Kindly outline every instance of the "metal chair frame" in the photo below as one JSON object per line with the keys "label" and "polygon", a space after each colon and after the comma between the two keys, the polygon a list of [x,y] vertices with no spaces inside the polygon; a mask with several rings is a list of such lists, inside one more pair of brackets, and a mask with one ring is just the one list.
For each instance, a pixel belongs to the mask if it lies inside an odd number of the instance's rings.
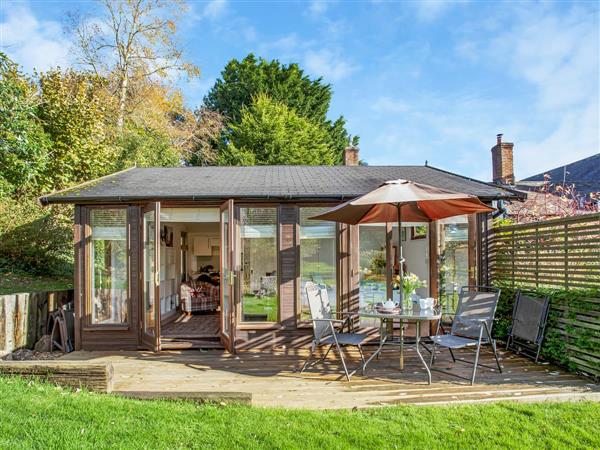
{"label": "metal chair frame", "polygon": [[550,308],[550,302],[549,297],[536,297],[538,298],[545,301],[544,302],[541,316],[538,322],[538,332],[535,341],[528,341],[519,337],[514,334],[514,322],[520,302],[522,301],[523,292],[521,290],[517,290],[512,316],[513,322],[509,329],[506,348],[514,351],[519,354],[522,354],[531,358],[537,363],[538,363],[543,341]]}
{"label": "metal chair frame", "polygon": [[[433,343],[431,351],[430,368],[433,370],[457,377],[469,381],[474,385],[476,375],[476,371],[478,366],[494,369],[493,367],[479,363],[480,350],[482,345],[490,344],[492,348],[498,370],[502,374],[502,368],[497,353],[496,341],[492,338],[491,331],[491,326],[488,325],[488,321],[493,322],[498,301],[500,294],[500,289],[488,286],[463,286],[459,296],[459,302],[453,322],[457,320],[460,324],[478,328],[478,337],[464,336],[451,332],[440,336],[458,336],[463,339],[469,339],[462,344],[457,344],[452,347],[446,345],[435,341],[435,337],[439,335],[439,331],[441,327],[441,319],[438,323],[438,327],[436,331],[436,335],[432,337]],[[464,301],[465,292],[491,292],[495,293],[495,304],[491,313],[491,317],[476,319],[466,319],[460,317],[461,311],[461,307]],[[454,363],[461,362],[473,365],[473,369],[470,379],[457,374],[432,367],[435,361],[435,349],[436,345],[445,346],[449,351]],[[474,361],[456,359],[453,349],[472,347],[476,347],[474,351],[475,355]]]}
{"label": "metal chair frame", "polygon": [[[346,378],[348,382],[360,367],[364,373],[365,358],[362,348],[362,341],[366,339],[367,335],[362,335],[354,332],[354,323],[353,318],[357,314],[348,312],[337,312],[336,314],[348,316],[344,319],[336,319],[332,318],[330,309],[328,307],[323,313],[330,316],[321,318],[311,318],[313,325],[314,335],[309,356],[301,368],[300,373],[318,363],[325,361],[332,348],[336,347],[341,361]],[[350,372],[347,367],[341,347],[347,345],[352,345],[357,347],[361,358],[361,365],[357,368]],[[310,362],[317,348],[325,345],[329,345],[323,357]],[[311,282],[307,282],[305,289],[309,300],[309,306],[311,301],[311,294],[309,291],[318,289],[317,285]],[[325,299],[329,307],[326,290],[324,289],[319,289],[319,293],[322,303]],[[344,342],[349,335],[359,341],[358,343],[352,343]],[[350,333],[340,333],[347,325]],[[326,324],[320,332],[318,325],[320,324]],[[311,306],[311,316],[313,316],[312,305]],[[338,331],[336,325],[340,327]]]}

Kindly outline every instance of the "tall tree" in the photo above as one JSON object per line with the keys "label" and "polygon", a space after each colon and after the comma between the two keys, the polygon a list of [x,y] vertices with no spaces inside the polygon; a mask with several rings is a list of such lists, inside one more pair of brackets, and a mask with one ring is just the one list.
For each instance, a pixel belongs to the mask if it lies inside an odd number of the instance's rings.
{"label": "tall tree", "polygon": [[330,139],[326,131],[317,124],[298,114],[282,102],[274,101],[265,94],[258,94],[250,106],[242,106],[240,123],[232,125],[231,132],[228,136],[228,144],[220,155],[221,164],[240,165],[274,165],[283,164],[330,165],[334,163],[335,158]]}
{"label": "tall tree", "polygon": [[183,72],[189,76],[199,75],[199,69],[194,65],[184,61],[176,40],[177,22],[186,8],[184,0],[97,0],[103,7],[103,14],[99,21],[74,18],[73,23],[78,52],[78,61],[82,66],[93,70],[96,74],[113,80],[112,90],[118,101],[117,127],[123,129],[125,117],[129,112],[131,92],[138,83],[143,83],[153,77],[165,78],[176,72]]}
{"label": "tall tree", "polygon": [[64,72],[57,69],[39,75],[40,102],[37,115],[43,125],[44,130],[51,140],[48,163],[43,174],[53,189],[59,189],[109,173],[113,170],[119,155],[119,150],[115,145],[114,118],[118,107],[105,88],[106,80],[95,75],[77,72],[70,70]]}
{"label": "tall tree", "polygon": [[13,195],[17,196],[46,187],[40,177],[40,173],[44,170],[48,160],[47,150],[49,142],[43,130],[41,123],[36,114],[39,101],[34,82],[20,72],[17,65],[10,60],[6,55],[0,52],[0,198],[4,195]]}
{"label": "tall tree", "polygon": [[[345,120],[342,116],[332,122],[327,117],[332,96],[332,89],[330,85],[323,82],[321,78],[310,79],[297,64],[282,65],[278,60],[268,61],[250,54],[242,60],[233,59],[226,66],[221,75],[204,99],[204,104],[208,109],[221,113],[226,119],[225,130],[240,124],[244,108],[252,105],[253,100],[257,95],[265,94],[274,101],[286,106],[298,115],[319,126],[330,136],[329,145],[335,154],[332,164],[340,164],[343,160],[343,150],[350,139],[345,127]],[[228,137],[227,131],[224,135],[225,144]]]}

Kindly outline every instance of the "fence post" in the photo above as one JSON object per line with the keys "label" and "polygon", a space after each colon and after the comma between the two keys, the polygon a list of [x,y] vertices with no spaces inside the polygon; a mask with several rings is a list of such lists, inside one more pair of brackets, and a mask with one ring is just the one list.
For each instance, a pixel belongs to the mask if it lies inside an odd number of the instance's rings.
{"label": "fence post", "polygon": [[535,276],[535,280],[536,288],[539,288],[539,227],[536,223],[535,236],[535,272],[536,270]]}
{"label": "fence post", "polygon": [[565,223],[564,226],[564,273],[565,285],[565,289],[569,289],[569,279],[568,275],[569,271],[568,262],[568,223]]}
{"label": "fence post", "polygon": [[514,289],[515,285],[515,255],[516,251],[515,242],[515,230],[513,227],[511,234],[511,272],[512,286]]}

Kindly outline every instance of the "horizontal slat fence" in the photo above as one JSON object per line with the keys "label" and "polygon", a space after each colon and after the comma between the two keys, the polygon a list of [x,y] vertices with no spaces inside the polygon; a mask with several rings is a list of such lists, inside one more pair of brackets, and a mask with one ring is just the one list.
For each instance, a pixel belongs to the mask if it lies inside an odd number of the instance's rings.
{"label": "horizontal slat fence", "polygon": [[484,275],[486,282],[503,287],[503,294],[496,319],[505,324],[497,330],[501,339],[511,321],[512,306],[517,288],[541,295],[549,295],[551,308],[542,354],[547,358],[598,378],[600,373],[600,213],[525,224],[492,227],[484,237],[482,258],[488,271]]}
{"label": "horizontal slat fence", "polygon": [[488,232],[484,244],[487,249],[487,269],[489,279],[506,281],[515,286],[524,286],[534,288],[600,288],[600,213],[517,225],[494,227]]}

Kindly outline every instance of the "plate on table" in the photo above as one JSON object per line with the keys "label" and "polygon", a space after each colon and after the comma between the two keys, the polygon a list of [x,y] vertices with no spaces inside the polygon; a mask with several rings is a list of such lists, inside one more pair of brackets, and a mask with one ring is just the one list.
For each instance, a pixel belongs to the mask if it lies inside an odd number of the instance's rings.
{"label": "plate on table", "polygon": [[400,311],[400,308],[398,307],[387,308],[382,305],[378,306],[375,306],[375,309],[377,312],[390,314],[392,313],[396,313]]}

